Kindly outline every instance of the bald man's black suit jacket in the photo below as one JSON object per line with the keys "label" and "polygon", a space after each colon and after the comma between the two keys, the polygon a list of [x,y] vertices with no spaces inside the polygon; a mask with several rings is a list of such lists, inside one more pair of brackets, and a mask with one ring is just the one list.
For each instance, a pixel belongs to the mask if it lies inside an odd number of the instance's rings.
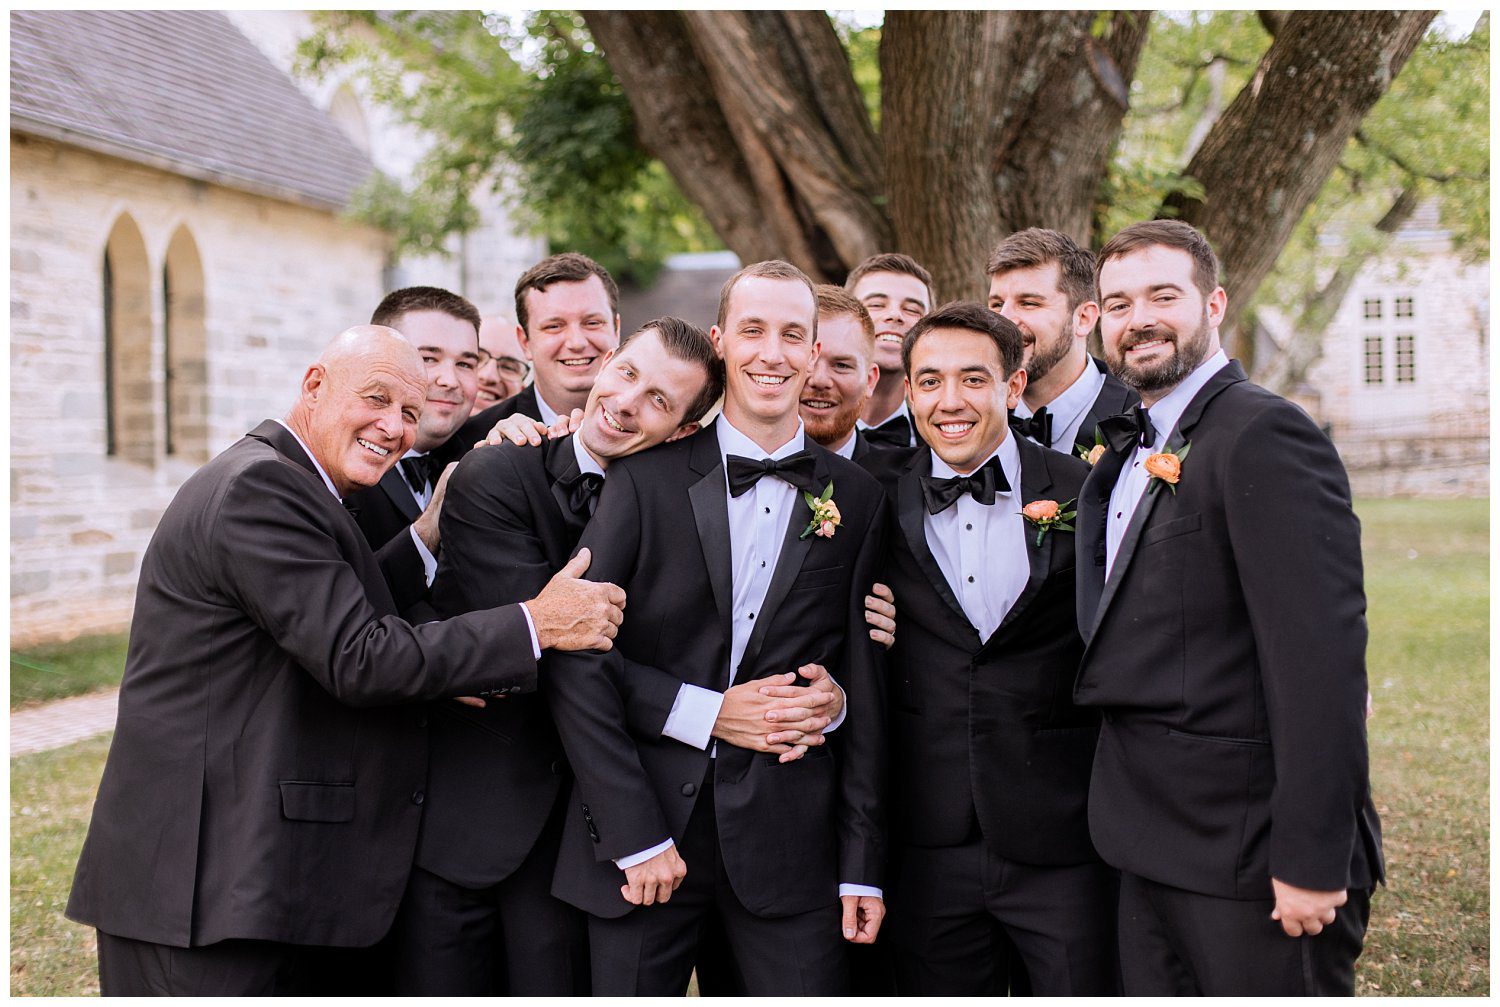
{"label": "bald man's black suit jacket", "polygon": [[1094,843],[1107,863],[1162,884],[1231,900],[1269,899],[1272,877],[1295,886],[1323,891],[1370,888],[1382,873],[1378,818],[1370,798],[1365,727],[1366,629],[1359,528],[1342,463],[1332,444],[1300,408],[1248,381],[1237,363],[1230,362],[1193,398],[1166,442],[1169,449],[1190,446],[1175,493],[1164,487],[1143,496],[1129,524],[1109,579],[1105,578],[1105,518],[1111,491],[1130,455],[1106,451],[1083,488],[1078,519],[1078,618],[1086,644],[1075,692],[1078,702],[1102,709],[1104,719],[1090,792],[1090,821]]}
{"label": "bald man's black suit jacket", "polygon": [[[1034,865],[1071,865],[1098,860],[1088,835],[1087,791],[1100,720],[1098,713],[1073,704],[1072,688],[1083,645],[1076,626],[1074,534],[1052,529],[1038,540],[1035,527],[1025,524],[1029,574],[1022,592],[990,637],[981,640],[939,567],[926,537],[921,478],[930,475],[932,452],[924,446],[878,471],[887,485],[890,529],[884,577],[897,599],[899,628],[890,656],[891,735],[903,755],[893,760],[890,817],[894,837],[904,844],[930,847],[959,845],[969,840],[975,826],[994,855]],[[1001,497],[996,506],[1020,508],[1036,500],[1075,501],[1089,469],[1084,463],[1017,436],[1022,481],[1012,500]]]}
{"label": "bald man's black suit jacket", "polygon": [[[683,834],[709,765],[709,752],[660,735],[681,682],[721,692],[729,686],[732,598],[728,495],[715,424],[692,436],[613,463],[596,513],[579,541],[593,553],[588,577],[620,584],[628,593],[626,616],[614,649],[605,653],[557,654],[543,683],[578,782],[554,882],[554,894],[596,915],[613,919],[633,909],[619,894],[624,875],[612,862]],[[867,636],[863,607],[882,550],[882,490],[866,472],[809,441],[819,486],[832,480],[843,523],[832,538],[798,538],[811,513],[798,495],[771,582],[734,682],[739,683],[821,662],[846,691],[845,722],[801,760],[781,765],[775,756],[719,744],[714,765],[715,805],[721,856],[736,895],[749,911],[766,918],[798,914],[836,902],[840,882],[880,886],[885,861],[881,809],[885,753],[885,694],[877,649]],[[626,660],[662,670],[659,676],[634,673]],[[657,711],[654,720],[628,713],[627,703]]]}
{"label": "bald man's black suit jacket", "polygon": [[428,721],[423,700],[535,686],[536,666],[523,613],[513,605],[416,627],[396,617],[397,601],[359,529],[288,430],[269,420],[192,475],[167,508],[143,560],[115,733],[68,905],[67,916],[116,936],[189,948],[237,937],[296,944],[358,947],[373,944],[389,929],[411,869],[425,787]]}

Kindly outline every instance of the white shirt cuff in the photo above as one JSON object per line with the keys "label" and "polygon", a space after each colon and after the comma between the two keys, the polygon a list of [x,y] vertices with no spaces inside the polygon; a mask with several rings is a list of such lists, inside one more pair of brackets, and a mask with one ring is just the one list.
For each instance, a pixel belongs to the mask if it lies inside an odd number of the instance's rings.
{"label": "white shirt cuff", "polygon": [[437,567],[437,561],[415,530],[415,525],[409,526],[409,531],[424,565],[425,581],[428,588],[432,585]]}
{"label": "white shirt cuff", "polygon": [[614,862],[619,869],[624,870],[644,862],[658,855],[673,846],[674,841],[670,838],[659,844],[638,853],[617,859]]}
{"label": "white shirt cuff", "polygon": [[712,737],[712,731],[724,699],[725,694],[684,683],[680,688],[662,732],[662,736],[671,738],[699,750],[706,749]]}
{"label": "white shirt cuff", "polygon": [[844,722],[848,712],[848,698],[836,681],[830,673],[829,678],[832,683],[844,695],[844,702],[840,709],[839,715],[831,721],[829,725],[822,731],[825,735],[834,731]]}
{"label": "white shirt cuff", "polygon": [[883,893],[881,889],[868,886],[852,884],[839,884],[839,896],[867,896],[883,899]]}
{"label": "white shirt cuff", "polygon": [[530,636],[534,658],[534,660],[540,660],[541,656],[541,650],[537,633],[532,616],[524,602],[518,604],[523,613]]}

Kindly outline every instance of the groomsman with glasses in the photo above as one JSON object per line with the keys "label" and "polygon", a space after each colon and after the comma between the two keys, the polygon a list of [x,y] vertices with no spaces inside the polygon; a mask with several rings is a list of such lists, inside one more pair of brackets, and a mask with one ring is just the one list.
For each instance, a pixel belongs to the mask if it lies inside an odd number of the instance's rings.
{"label": "groomsman with glasses", "polygon": [[484,319],[479,331],[480,359],[477,373],[479,386],[475,406],[476,410],[482,411],[519,393],[523,388],[531,370],[517,339],[515,321],[507,316],[492,316]]}

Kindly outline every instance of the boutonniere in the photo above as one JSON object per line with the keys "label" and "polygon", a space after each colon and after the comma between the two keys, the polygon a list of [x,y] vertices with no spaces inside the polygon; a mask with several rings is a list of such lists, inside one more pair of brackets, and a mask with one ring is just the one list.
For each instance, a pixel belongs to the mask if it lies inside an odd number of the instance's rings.
{"label": "boutonniere", "polygon": [[1164,483],[1175,496],[1175,488],[1181,477],[1181,466],[1187,455],[1191,444],[1184,444],[1178,451],[1169,450],[1148,456],[1143,464],[1150,478],[1147,489],[1148,495],[1155,492]]}
{"label": "boutonniere", "polygon": [[1040,548],[1044,537],[1049,531],[1074,531],[1074,526],[1070,523],[1076,516],[1076,510],[1067,510],[1076,502],[1076,498],[1061,504],[1053,500],[1036,500],[1024,506],[1021,512],[1022,517],[1037,529],[1035,545]]}
{"label": "boutonniere", "polygon": [[814,534],[830,539],[841,522],[841,517],[838,506],[832,499],[833,484],[830,480],[820,496],[815,496],[809,492],[804,492],[805,502],[812,512],[810,521],[800,534],[799,540]]}
{"label": "boutonniere", "polygon": [[1088,448],[1081,446],[1076,446],[1076,456],[1091,466],[1095,465],[1105,452],[1107,448],[1099,429],[1096,425],[1095,434],[1095,442],[1093,446]]}

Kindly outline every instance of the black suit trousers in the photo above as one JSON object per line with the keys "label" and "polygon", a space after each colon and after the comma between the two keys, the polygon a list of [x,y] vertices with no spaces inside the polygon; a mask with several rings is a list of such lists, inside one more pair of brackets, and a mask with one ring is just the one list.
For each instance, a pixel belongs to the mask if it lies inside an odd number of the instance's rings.
{"label": "black suit trousers", "polygon": [[[754,996],[828,996],[848,993],[840,905],[834,892],[827,907],[787,917],[765,918],[753,915],[737,900],[721,861],[715,815],[712,763],[677,850],[687,865],[686,878],[668,902],[635,909],[618,919],[589,918],[589,938],[594,994],[602,995],[682,996],[686,992],[703,932],[716,915],[726,937],[734,969],[745,993]],[[797,870],[795,863],[775,866],[777,870]]]}
{"label": "black suit trousers", "polygon": [[550,891],[567,796],[564,791],[530,853],[518,868],[498,884],[478,889],[465,888],[414,865],[391,935],[398,995],[500,995],[559,996],[588,995],[589,983],[586,924],[583,912],[552,897]]}
{"label": "black suit trousers", "polygon": [[1009,986],[1007,937],[1024,967],[1034,994],[1052,996],[1114,995],[1120,989],[1115,928],[1117,889],[1116,872],[1099,862],[1065,866],[1036,866],[998,857],[979,838],[953,847],[898,847],[894,852],[887,929],[882,935],[894,949],[897,990],[902,995],[1006,995]]}
{"label": "black suit trousers", "polygon": [[1349,891],[1347,904],[1337,910],[1334,923],[1315,936],[1287,937],[1280,923],[1270,918],[1275,899],[1239,901],[1185,891],[1122,871],[1120,905],[1120,947],[1126,996],[1353,996],[1355,962],[1361,952],[1370,910],[1370,890]]}
{"label": "black suit trousers", "polygon": [[98,956],[101,996],[273,996],[330,994],[341,993],[330,974],[328,949],[257,940],[232,939],[205,946],[184,948],[111,935],[98,930]]}

